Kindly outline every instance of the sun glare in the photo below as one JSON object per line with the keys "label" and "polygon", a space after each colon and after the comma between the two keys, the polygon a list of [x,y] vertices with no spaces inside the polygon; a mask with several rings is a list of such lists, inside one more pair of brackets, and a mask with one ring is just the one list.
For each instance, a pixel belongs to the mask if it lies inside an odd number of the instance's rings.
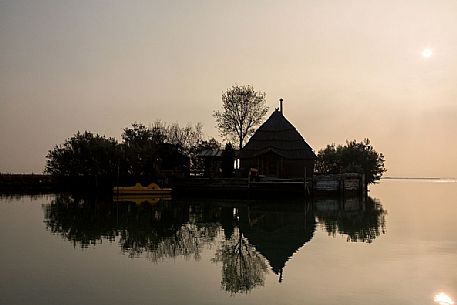
{"label": "sun glare", "polygon": [[431,57],[432,57],[433,53],[433,50],[430,48],[425,48],[422,52],[422,54],[421,52],[423,58],[427,59]]}
{"label": "sun glare", "polygon": [[440,292],[440,293],[434,296],[434,302],[438,303],[440,305],[453,305],[454,303],[454,301],[446,294],[442,292]]}

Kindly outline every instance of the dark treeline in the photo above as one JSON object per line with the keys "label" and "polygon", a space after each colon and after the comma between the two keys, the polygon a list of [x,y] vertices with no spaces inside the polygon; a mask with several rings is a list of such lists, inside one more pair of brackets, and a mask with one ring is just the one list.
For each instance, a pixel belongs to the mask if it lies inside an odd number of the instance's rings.
{"label": "dark treeline", "polygon": [[202,170],[203,164],[197,157],[198,153],[206,149],[220,149],[222,145],[213,138],[204,140],[201,124],[181,126],[177,123],[168,124],[161,121],[157,121],[148,127],[140,123],[135,123],[123,130],[120,142],[113,138],[109,138],[86,131],[77,133],[60,145],[57,145],[47,153],[45,173],[52,175],[60,185],[72,188],[88,188],[107,189],[116,184],[132,184],[138,182],[148,184],[152,181],[158,182],[163,185],[168,184],[173,177],[187,176],[192,171]]}

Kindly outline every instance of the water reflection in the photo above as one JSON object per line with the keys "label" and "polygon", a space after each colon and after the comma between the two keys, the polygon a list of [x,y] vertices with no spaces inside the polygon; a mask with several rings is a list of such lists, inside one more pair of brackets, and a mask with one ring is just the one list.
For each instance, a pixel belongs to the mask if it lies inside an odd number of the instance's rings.
{"label": "water reflection", "polygon": [[248,292],[257,286],[264,286],[265,276],[267,269],[267,265],[264,259],[249,242],[243,235],[241,231],[237,228],[230,237],[222,242],[216,251],[215,256],[212,260],[214,262],[222,262],[222,274],[221,287],[225,290],[231,293],[244,293]]}
{"label": "water reflection", "polygon": [[78,198],[59,194],[49,205],[44,205],[45,221],[47,229],[73,242],[75,246],[79,244],[82,248],[99,243],[104,239],[113,242],[117,239],[122,252],[131,257],[135,257],[145,253],[150,260],[157,261],[167,258],[181,256],[199,259],[201,250],[204,244],[215,238],[217,229],[206,226],[199,226],[193,223],[189,223],[189,207],[177,204],[173,204],[169,201],[162,201],[156,204],[114,203]]}
{"label": "water reflection", "polygon": [[385,230],[385,213],[380,203],[370,198],[363,200],[358,199],[336,200],[324,199],[311,202],[283,201],[277,202],[265,201],[195,200],[143,200],[139,202],[115,202],[92,199],[85,199],[67,195],[58,195],[47,205],[43,205],[45,225],[50,232],[57,234],[83,248],[106,241],[118,243],[123,253],[131,257],[143,255],[154,262],[178,256],[198,260],[206,246],[211,245],[215,252],[211,261],[221,265],[221,288],[230,293],[247,293],[256,287],[263,286],[270,267],[280,283],[284,279],[286,262],[300,249],[312,240],[317,224],[323,226],[329,235],[344,234],[350,242],[371,242]]}
{"label": "water reflection", "polygon": [[252,206],[248,209],[242,209],[240,217],[240,229],[245,235],[251,244],[267,259],[272,270],[275,274],[279,275],[279,280],[281,283],[285,265],[295,252],[312,239],[316,226],[311,204],[298,204],[291,202],[288,204],[283,202],[275,204],[265,203]]}
{"label": "water reflection", "polygon": [[315,201],[315,214],[319,222],[330,235],[335,236],[339,234],[347,236],[347,241],[354,242],[363,242],[370,243],[381,234],[385,234],[385,216],[387,212],[383,209],[381,204],[376,200],[369,197],[365,200],[360,200],[356,198],[346,199],[323,199]]}

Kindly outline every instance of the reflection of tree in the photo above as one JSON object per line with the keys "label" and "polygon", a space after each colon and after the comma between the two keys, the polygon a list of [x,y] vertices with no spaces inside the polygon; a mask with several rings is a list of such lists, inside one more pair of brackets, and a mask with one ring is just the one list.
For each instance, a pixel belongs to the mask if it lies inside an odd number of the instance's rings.
{"label": "reflection of tree", "polygon": [[140,254],[145,253],[147,258],[154,262],[157,262],[166,258],[174,258],[180,256],[187,258],[192,258],[196,260],[200,259],[200,255],[202,248],[206,242],[210,242],[207,237],[204,231],[200,230],[195,225],[189,224],[185,224],[175,232],[169,236],[161,236],[154,234],[142,237],[136,236],[132,236],[131,232],[124,232],[127,234],[121,234],[120,244],[123,252],[128,254],[131,257],[139,256]]}
{"label": "reflection of tree", "polygon": [[83,248],[102,242],[102,238],[113,242],[118,233],[114,228],[115,226],[116,218],[112,216],[115,211],[108,205],[101,203],[95,205],[93,201],[85,200],[66,195],[59,195],[48,205],[44,205],[44,222],[48,230],[65,238],[73,242],[75,246],[78,244]]}
{"label": "reflection of tree", "polygon": [[315,213],[319,222],[330,235],[334,236],[337,234],[347,235],[347,241],[354,242],[363,242],[370,243],[378,236],[385,233],[385,216],[387,213],[378,201],[370,197],[364,200],[358,198],[346,199],[341,199],[319,200],[315,201],[316,212]]}
{"label": "reflection of tree", "polygon": [[163,202],[155,206],[145,205],[140,206],[127,204],[127,210],[121,203],[118,227],[120,231],[119,244],[123,252],[129,255],[129,257],[135,257],[145,253],[147,257],[153,261],[158,261],[162,259],[183,256],[187,258],[192,257],[197,260],[200,256],[201,249],[205,241],[202,237],[204,234],[198,230],[195,225],[186,224],[189,218],[187,206],[174,205],[170,202],[167,203]]}
{"label": "reflection of tree", "polygon": [[176,204],[169,202],[160,202],[155,205],[146,204],[138,205],[127,203],[114,203],[83,199],[76,199],[70,196],[59,195],[48,205],[43,206],[45,214],[45,223],[48,230],[61,236],[84,248],[90,245],[100,243],[104,240],[113,242],[117,239],[123,252],[132,257],[145,253],[147,257],[153,261],[157,261],[165,258],[181,256],[199,258],[203,245],[214,240],[217,230],[197,224],[189,224],[189,207],[184,204]]}
{"label": "reflection of tree", "polygon": [[221,284],[222,288],[231,293],[246,293],[257,286],[264,286],[265,274],[267,271],[267,266],[264,259],[255,249],[242,234],[239,229],[235,229],[231,237],[222,241],[220,248],[216,250],[215,256],[213,259],[214,262],[222,262],[222,279]]}

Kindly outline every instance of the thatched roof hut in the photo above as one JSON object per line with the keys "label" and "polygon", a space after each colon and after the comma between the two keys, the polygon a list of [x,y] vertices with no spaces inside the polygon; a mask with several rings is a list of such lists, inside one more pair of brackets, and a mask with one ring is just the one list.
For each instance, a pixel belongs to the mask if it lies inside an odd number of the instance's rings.
{"label": "thatched roof hut", "polygon": [[238,157],[240,160],[240,168],[245,174],[251,168],[255,168],[259,170],[260,175],[272,176],[285,178],[292,177],[296,177],[311,176],[314,169],[314,162],[316,155],[297,130],[284,116],[282,110],[276,109],[267,120],[255,133],[244,147],[239,152]]}

